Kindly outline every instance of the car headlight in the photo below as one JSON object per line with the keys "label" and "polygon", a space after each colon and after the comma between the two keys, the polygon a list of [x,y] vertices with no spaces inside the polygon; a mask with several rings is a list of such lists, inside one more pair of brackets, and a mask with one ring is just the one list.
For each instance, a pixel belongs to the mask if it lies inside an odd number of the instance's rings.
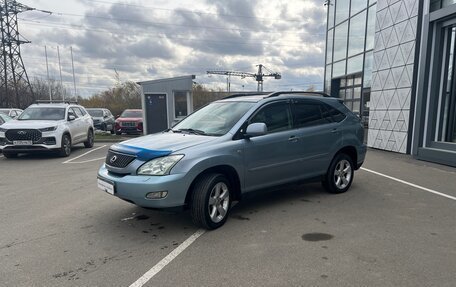
{"label": "car headlight", "polygon": [[39,129],[39,131],[44,132],[55,131],[57,128],[57,126],[53,126],[55,127],[51,127]]}
{"label": "car headlight", "polygon": [[169,155],[171,156],[162,157],[151,160],[142,165],[138,170],[137,174],[140,175],[149,175],[158,176],[165,175],[169,174],[170,170],[185,156],[183,155]]}
{"label": "car headlight", "polygon": [[6,132],[7,130],[8,129],[1,128],[0,126],[0,132]]}

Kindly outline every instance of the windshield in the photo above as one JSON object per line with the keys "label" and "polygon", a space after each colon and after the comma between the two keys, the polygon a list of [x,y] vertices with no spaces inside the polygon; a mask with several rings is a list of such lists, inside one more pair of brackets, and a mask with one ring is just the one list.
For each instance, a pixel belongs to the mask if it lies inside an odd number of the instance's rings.
{"label": "windshield", "polygon": [[91,115],[89,116],[96,117],[103,117],[103,111],[101,110],[92,110],[88,109],[87,112]]}
{"label": "windshield", "polygon": [[61,108],[39,107],[34,107],[32,108],[27,108],[18,118],[18,120],[61,120],[65,119],[65,108]]}
{"label": "windshield", "polygon": [[240,119],[255,103],[247,102],[217,102],[208,105],[197,111],[186,118],[173,127],[172,131],[186,131],[209,135],[220,136],[226,134]]}
{"label": "windshield", "polygon": [[0,109],[0,113],[7,115],[9,114],[9,109]]}
{"label": "windshield", "polygon": [[142,118],[142,111],[125,110],[121,115],[120,117],[125,118]]}

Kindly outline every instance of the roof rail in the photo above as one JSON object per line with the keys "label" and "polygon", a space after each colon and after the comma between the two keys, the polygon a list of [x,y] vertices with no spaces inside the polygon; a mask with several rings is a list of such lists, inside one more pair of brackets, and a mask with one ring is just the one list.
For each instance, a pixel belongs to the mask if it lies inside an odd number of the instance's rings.
{"label": "roof rail", "polygon": [[331,97],[331,96],[323,92],[302,91],[281,91],[279,92],[275,92],[270,94],[268,97],[274,97],[279,96],[285,94],[289,94],[314,95],[318,95],[324,97]]}
{"label": "roof rail", "polygon": [[78,104],[78,101],[66,100],[37,100],[36,99],[35,104],[52,104],[57,103],[74,104]]}
{"label": "roof rail", "polygon": [[239,93],[233,94],[223,98],[223,99],[227,99],[239,97],[249,96],[262,95],[267,95],[271,93],[265,92],[246,92],[244,93]]}

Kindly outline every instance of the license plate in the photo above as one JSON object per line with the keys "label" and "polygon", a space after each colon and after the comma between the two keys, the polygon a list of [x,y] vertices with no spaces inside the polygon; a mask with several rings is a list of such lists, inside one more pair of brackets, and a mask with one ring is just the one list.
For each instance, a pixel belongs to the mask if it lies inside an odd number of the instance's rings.
{"label": "license plate", "polygon": [[32,141],[28,140],[23,140],[21,141],[13,141],[14,146],[15,145],[22,146],[31,145],[33,144]]}
{"label": "license plate", "polygon": [[99,188],[104,191],[112,195],[114,195],[115,191],[114,190],[114,184],[110,182],[108,182],[99,178],[97,180],[98,189]]}

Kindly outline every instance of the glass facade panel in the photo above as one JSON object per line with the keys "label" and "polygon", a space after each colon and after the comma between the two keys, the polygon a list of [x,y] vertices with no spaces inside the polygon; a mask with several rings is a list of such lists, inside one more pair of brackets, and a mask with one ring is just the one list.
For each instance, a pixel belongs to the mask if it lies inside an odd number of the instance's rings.
{"label": "glass facade panel", "polygon": [[333,28],[334,26],[334,16],[335,6],[334,1],[330,1],[329,3],[328,1],[328,29]]}
{"label": "glass facade panel", "polygon": [[368,1],[369,0],[351,0],[351,15],[353,15],[360,11],[361,11],[367,7]]}
{"label": "glass facade panel", "polygon": [[440,104],[437,110],[438,117],[437,120],[437,127],[434,140],[438,142],[456,142],[456,73],[455,68],[456,31],[456,27],[450,27],[445,32],[448,39],[448,45],[445,49],[445,56],[446,62],[444,62],[446,73],[445,87],[441,91],[439,100]]}
{"label": "glass facade panel", "polygon": [[335,17],[336,21],[336,25],[339,23],[343,22],[344,20],[348,19],[349,15],[350,0],[337,0],[335,4],[336,4],[336,15]]}
{"label": "glass facade panel", "polygon": [[357,72],[361,72],[363,68],[363,54],[348,59],[347,66],[347,74],[352,74]]}
{"label": "glass facade panel", "polygon": [[366,11],[361,13],[350,19],[349,39],[348,56],[356,55],[364,51],[365,32],[366,28]]}
{"label": "glass facade panel", "polygon": [[335,28],[334,43],[334,61],[336,61],[341,60],[346,58],[347,49],[348,31],[348,21],[341,24]]}
{"label": "glass facade panel", "polygon": [[329,30],[327,35],[326,52],[327,50],[326,59],[326,63],[328,64],[332,63],[333,49],[333,43],[334,29],[330,29],[332,30]]}
{"label": "glass facade panel", "polygon": [[430,3],[430,11],[434,11],[448,6],[456,3],[456,0],[431,0]]}
{"label": "glass facade panel", "polygon": [[366,51],[370,50],[374,48],[375,26],[376,12],[376,5],[372,5],[368,10],[367,22],[366,41]]}
{"label": "glass facade panel", "polygon": [[325,92],[328,94],[330,94],[331,88],[331,77],[332,65],[327,65],[325,71]]}
{"label": "glass facade panel", "polygon": [[364,73],[364,82],[363,87],[371,87],[372,81],[373,57],[373,53],[372,51],[365,54]]}
{"label": "glass facade panel", "polygon": [[344,60],[333,64],[333,78],[342,76],[346,74],[345,71],[346,61]]}

